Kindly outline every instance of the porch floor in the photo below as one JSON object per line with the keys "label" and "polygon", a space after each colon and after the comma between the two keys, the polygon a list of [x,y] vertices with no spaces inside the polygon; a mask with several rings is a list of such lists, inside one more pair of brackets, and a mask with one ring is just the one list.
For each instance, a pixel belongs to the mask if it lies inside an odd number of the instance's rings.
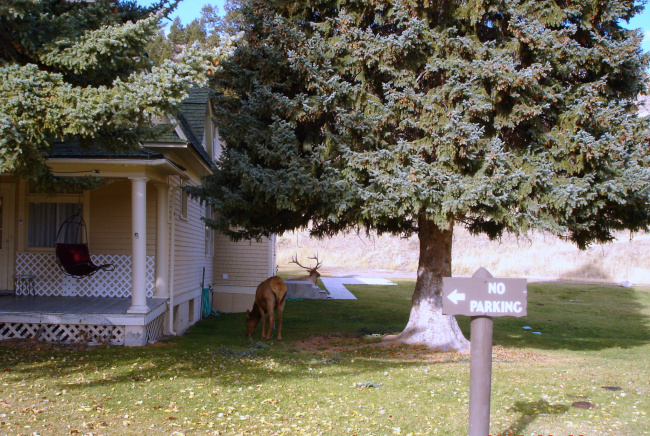
{"label": "porch floor", "polygon": [[[0,296],[0,314],[35,313],[80,314],[99,314],[116,315],[121,314],[126,315],[128,309],[132,303],[131,297],[86,297],[52,296],[10,296]],[[168,300],[162,298],[147,298],[147,305],[150,312],[155,311]]]}
{"label": "porch floor", "polygon": [[147,313],[127,313],[133,301],[128,297],[80,297],[58,296],[0,296],[0,340],[11,339],[35,339],[41,341],[65,343],[85,342],[90,344],[105,343],[120,345],[140,346],[158,340],[164,334],[164,315],[167,309],[167,298],[150,298],[146,300],[148,308]]}

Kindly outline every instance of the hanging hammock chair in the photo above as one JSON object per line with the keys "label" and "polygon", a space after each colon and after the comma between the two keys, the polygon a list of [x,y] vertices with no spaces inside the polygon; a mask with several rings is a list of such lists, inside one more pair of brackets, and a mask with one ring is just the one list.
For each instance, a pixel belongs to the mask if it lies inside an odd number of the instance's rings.
{"label": "hanging hammock chair", "polygon": [[87,242],[87,228],[80,211],[75,214],[67,218],[61,225],[57,233],[56,242],[56,256],[58,265],[64,274],[78,278],[84,277],[88,277],[101,270],[113,271],[114,267],[112,264],[95,265],[91,259]]}

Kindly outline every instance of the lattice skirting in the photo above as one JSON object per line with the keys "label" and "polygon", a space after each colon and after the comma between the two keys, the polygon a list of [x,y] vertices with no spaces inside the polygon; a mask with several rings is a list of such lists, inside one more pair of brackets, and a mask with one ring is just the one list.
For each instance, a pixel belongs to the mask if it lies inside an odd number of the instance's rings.
{"label": "lattice skirting", "polygon": [[147,339],[147,343],[152,343],[156,342],[164,336],[164,322],[165,314],[163,313],[148,324],[147,323],[146,329]]}
{"label": "lattice skirting", "polygon": [[26,323],[9,323],[0,323],[0,340],[13,339],[32,339],[36,341],[68,344],[75,343],[124,345],[125,336],[125,326],[105,325],[77,325]]}
{"label": "lattice skirting", "polygon": [[[132,273],[131,256],[127,255],[93,255],[92,260],[97,264],[109,263],[114,265],[114,271],[101,271],[90,277],[76,279],[62,273],[57,264],[55,254],[35,253],[18,253],[16,260],[16,275],[34,275],[34,291],[36,295],[45,296],[69,296],[130,297],[132,289],[131,277]],[[155,283],[155,256],[147,256],[146,270],[147,290],[147,297],[152,297]]]}

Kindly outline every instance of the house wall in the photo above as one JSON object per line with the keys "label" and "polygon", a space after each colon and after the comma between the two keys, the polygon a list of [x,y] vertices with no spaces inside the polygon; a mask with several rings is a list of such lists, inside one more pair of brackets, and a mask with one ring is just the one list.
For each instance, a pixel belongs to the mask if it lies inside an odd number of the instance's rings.
{"label": "house wall", "polygon": [[[169,225],[169,237],[173,239],[169,249],[173,252],[173,290],[176,304],[197,296],[201,289],[200,284],[203,278],[203,268],[205,268],[205,284],[211,284],[213,266],[212,255],[205,255],[205,227],[201,219],[205,213],[205,208],[199,201],[188,198],[187,217],[181,217],[182,182],[180,177],[170,177],[169,203],[173,208],[174,226]],[[131,185],[129,181],[117,181],[92,192],[91,196],[90,221],[90,238],[93,251],[111,254],[131,254]],[[157,190],[154,183],[148,183],[147,188],[147,256],[155,256],[157,220]],[[179,324],[184,329],[188,321],[197,316],[181,313],[181,318],[186,321]],[[171,220],[171,213],[167,218]]]}
{"label": "house wall", "polygon": [[213,306],[217,311],[228,312],[242,312],[252,308],[256,286],[269,277],[275,275],[276,269],[276,262],[275,237],[264,239],[260,242],[252,241],[242,241],[235,243],[221,233],[215,236],[214,278]]}
{"label": "house wall", "polygon": [[[93,253],[131,255],[132,251],[131,228],[132,230],[131,184],[130,180],[117,180],[90,192],[90,210],[86,213],[89,218],[89,245]],[[156,205],[156,188],[150,182],[147,186],[147,205],[146,209],[147,217],[147,256],[155,256],[157,222],[156,217],[157,212]]]}
{"label": "house wall", "polygon": [[[172,327],[175,333],[181,333],[201,318],[202,280],[206,286],[213,284],[213,253],[206,253],[205,246],[206,231],[202,218],[205,213],[205,207],[197,200],[187,197],[187,217],[182,217],[182,179],[173,175],[169,180],[169,204],[172,209],[167,218],[169,224],[170,254],[172,280],[170,289],[173,293],[174,303]],[[94,191],[90,199],[90,238],[93,251],[111,254],[131,254],[131,182],[127,180],[120,180]],[[155,256],[156,248],[157,214],[157,189],[154,183],[147,183],[147,256]],[[165,333],[169,333],[170,328],[169,317],[165,323]]]}
{"label": "house wall", "polygon": [[201,218],[205,215],[205,206],[198,201],[191,198],[187,198],[187,217],[181,217],[183,194],[181,190],[182,180],[178,177],[172,177],[170,183],[170,205],[173,205],[174,217],[174,228],[169,230],[173,232],[170,259],[173,259],[173,267],[174,319],[173,324],[176,331],[181,332],[200,319],[202,292],[201,286],[202,280],[207,288],[213,281],[213,253],[206,253],[205,244],[206,233],[204,224]]}
{"label": "house wall", "polygon": [[[200,175],[209,173],[211,169],[194,147],[175,141],[147,144],[151,149],[163,154],[166,159],[117,159],[111,158],[86,160],[74,156],[54,158],[47,162],[57,172],[64,174],[87,174],[89,170],[101,177],[112,178],[112,183],[95,190],[72,195],[64,194],[52,198],[28,193],[28,184],[21,182],[4,187],[14,177],[0,174],[0,181],[3,185],[2,197],[11,195],[11,201],[3,199],[3,215],[12,219],[3,223],[3,239],[9,234],[8,241],[2,247],[0,277],[3,288],[10,288],[9,273],[36,275],[37,295],[127,297],[131,294],[132,216],[131,200],[132,186],[131,178],[148,181],[146,188],[147,296],[157,296],[154,292],[158,213],[158,184],[169,184],[169,210],[164,219],[168,225],[170,259],[169,284],[171,309],[163,316],[166,305],[160,299],[160,314],[156,313],[156,330],[163,330],[167,333],[181,333],[201,318],[202,282],[206,286],[214,284],[218,290],[214,296],[226,296],[227,305],[216,298],[215,308],[226,311],[238,311],[250,307],[257,284],[275,273],[275,238],[260,242],[233,244],[222,236],[206,251],[206,232],[202,219],[206,207],[196,200],[187,199],[187,216],[181,216],[183,195],[180,188],[183,183],[199,183]],[[90,250],[95,260],[115,265],[113,276],[102,274],[79,281],[63,275],[57,268],[53,247],[26,247],[29,202],[83,203]],[[211,105],[207,105],[203,143],[208,155],[216,157],[223,147],[212,121]],[[145,337],[140,328],[133,336]],[[182,129],[178,126],[179,138],[183,139]],[[44,259],[48,260],[48,268],[43,268]],[[166,295],[162,285],[159,296]]]}
{"label": "house wall", "polygon": [[14,290],[14,284],[13,275],[14,273],[15,247],[17,230],[16,209],[15,205],[16,191],[16,185],[10,178],[0,176],[0,200],[2,203],[0,206],[0,221],[0,290]]}

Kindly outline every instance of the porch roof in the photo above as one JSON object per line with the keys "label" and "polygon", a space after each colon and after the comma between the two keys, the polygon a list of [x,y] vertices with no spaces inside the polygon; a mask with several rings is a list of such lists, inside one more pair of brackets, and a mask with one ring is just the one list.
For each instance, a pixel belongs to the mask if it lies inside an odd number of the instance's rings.
{"label": "porch roof", "polygon": [[127,151],[119,153],[110,153],[96,146],[91,148],[85,148],[77,141],[55,141],[50,150],[50,157],[55,158],[100,158],[104,159],[109,158],[138,159],[143,159],[152,160],[166,157],[161,153],[144,148],[132,151]]}
{"label": "porch roof", "polygon": [[176,130],[170,128],[159,133],[155,139],[143,141],[143,146],[136,150],[115,153],[111,153],[98,146],[83,147],[79,140],[61,140],[53,142],[50,152],[50,158],[83,158],[87,159],[98,158],[104,159],[108,158],[115,159],[142,159],[149,160],[165,158],[164,154],[146,147],[160,143],[189,145],[209,167],[214,167],[214,162],[204,148],[202,141],[205,131],[205,125],[208,103],[213,91],[205,88],[191,88],[187,99],[182,103],[180,112],[175,117],[183,133],[187,139],[182,139]]}

